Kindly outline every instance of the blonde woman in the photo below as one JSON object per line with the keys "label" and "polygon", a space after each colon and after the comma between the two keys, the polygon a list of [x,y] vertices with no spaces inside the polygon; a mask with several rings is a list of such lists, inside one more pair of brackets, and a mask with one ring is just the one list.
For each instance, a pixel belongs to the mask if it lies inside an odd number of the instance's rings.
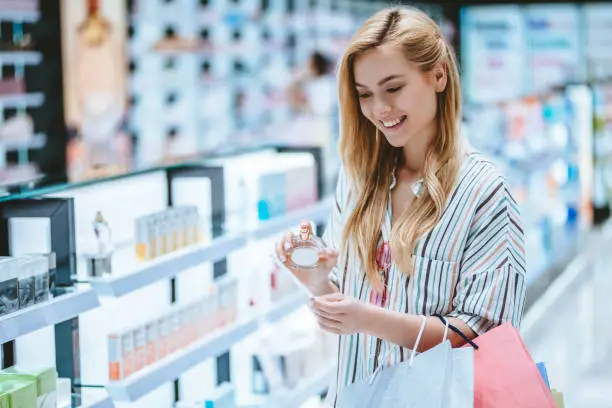
{"label": "blonde woman", "polygon": [[[485,157],[463,147],[459,133],[461,110],[460,80],[455,56],[434,21],[419,10],[396,8],[378,12],[359,29],[341,60],[338,73],[341,119],[340,151],[343,165],[337,188],[335,206],[324,237],[330,249],[320,255],[319,267],[314,270],[291,269],[310,289],[315,296],[311,305],[322,329],[339,335],[337,357],[336,388],[331,390],[332,402],[347,385],[372,374],[379,366],[390,366],[406,359],[420,329],[422,316],[426,316],[426,326],[418,351],[422,352],[440,343],[445,327],[433,314],[441,314],[471,338],[505,322],[518,326],[522,317],[525,294],[524,238],[517,206],[503,177]],[[286,236],[276,247],[277,255],[285,261],[292,241]],[[465,342],[453,332],[449,337],[454,347]]]}

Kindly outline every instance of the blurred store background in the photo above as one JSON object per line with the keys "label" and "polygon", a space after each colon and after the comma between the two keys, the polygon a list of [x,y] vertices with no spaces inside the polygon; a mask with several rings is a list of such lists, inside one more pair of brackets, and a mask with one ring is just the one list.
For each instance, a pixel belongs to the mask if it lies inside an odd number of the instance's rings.
{"label": "blurred store background", "polygon": [[[318,407],[330,376],[334,341],[318,332],[299,292],[273,264],[268,255],[278,235],[307,217],[323,228],[339,164],[337,149],[339,124],[335,64],[362,21],[389,2],[333,0],[0,0],[0,255],[12,257],[0,265],[2,370],[16,365],[33,372],[34,378],[56,384],[58,406],[177,408],[201,407],[204,399],[218,398],[217,407]],[[409,4],[427,11],[441,26],[460,58],[465,103],[462,132],[472,145],[490,155],[502,167],[520,205],[527,239],[528,303],[522,332],[535,360],[546,362],[551,385],[563,392],[567,408],[612,408],[612,332],[607,321],[612,311],[610,208],[612,204],[612,2],[541,2],[429,1]],[[20,282],[38,279],[32,297],[22,296]],[[46,254],[43,264],[30,254]]]}

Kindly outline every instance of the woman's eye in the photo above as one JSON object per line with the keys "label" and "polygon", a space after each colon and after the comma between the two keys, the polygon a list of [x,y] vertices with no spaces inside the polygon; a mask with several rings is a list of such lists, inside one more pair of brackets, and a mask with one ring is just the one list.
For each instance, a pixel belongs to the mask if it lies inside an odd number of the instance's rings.
{"label": "woman's eye", "polygon": [[387,92],[390,93],[394,93],[400,90],[404,86],[398,86],[400,87],[396,87],[387,89]]}
{"label": "woman's eye", "polygon": [[365,99],[371,96],[369,95],[371,94],[360,94],[357,96],[361,99]]}

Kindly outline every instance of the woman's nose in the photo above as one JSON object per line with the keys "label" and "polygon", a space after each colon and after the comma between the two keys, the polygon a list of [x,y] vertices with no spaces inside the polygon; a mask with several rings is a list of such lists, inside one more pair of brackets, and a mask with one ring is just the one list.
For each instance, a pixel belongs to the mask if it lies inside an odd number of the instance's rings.
{"label": "woman's nose", "polygon": [[377,119],[378,118],[383,118],[387,116],[390,113],[391,109],[390,105],[386,101],[382,100],[377,100],[379,101],[375,101],[373,112]]}

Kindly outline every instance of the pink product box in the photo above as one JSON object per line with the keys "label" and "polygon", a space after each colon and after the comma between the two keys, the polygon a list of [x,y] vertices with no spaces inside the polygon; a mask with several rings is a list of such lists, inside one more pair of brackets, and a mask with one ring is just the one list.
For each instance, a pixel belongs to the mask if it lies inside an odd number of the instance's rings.
{"label": "pink product box", "polygon": [[167,356],[170,352],[170,346],[169,342],[170,338],[169,333],[169,317],[163,317],[157,320],[158,333],[157,348],[157,359],[162,359]]}
{"label": "pink product box", "polygon": [[25,83],[23,79],[11,78],[7,79],[0,79],[0,94],[5,95],[22,94],[26,92]]}
{"label": "pink product box", "polygon": [[156,362],[159,357],[158,356],[159,335],[159,331],[158,320],[148,323],[146,326],[146,334],[147,338],[146,349],[146,365],[150,365]]}
{"label": "pink product box", "polygon": [[3,10],[12,11],[39,11],[39,4],[38,0],[0,0],[0,10],[5,11]]}
{"label": "pink product box", "polygon": [[314,167],[307,166],[309,167],[292,168],[286,172],[286,189],[287,211],[289,212],[307,206],[316,202],[318,194],[316,171]]}
{"label": "pink product box", "polygon": [[217,294],[210,294],[204,301],[204,318],[205,322],[204,326],[205,330],[205,335],[209,335],[218,327],[218,323],[217,318],[218,318],[217,309]]}
{"label": "pink product box", "polygon": [[146,327],[143,326],[133,330],[134,342],[134,371],[136,372],[142,370],[146,366],[147,340],[146,331]]}
{"label": "pink product box", "polygon": [[181,349],[183,342],[181,336],[181,323],[180,312],[175,311],[170,314],[170,352],[174,352]]}

